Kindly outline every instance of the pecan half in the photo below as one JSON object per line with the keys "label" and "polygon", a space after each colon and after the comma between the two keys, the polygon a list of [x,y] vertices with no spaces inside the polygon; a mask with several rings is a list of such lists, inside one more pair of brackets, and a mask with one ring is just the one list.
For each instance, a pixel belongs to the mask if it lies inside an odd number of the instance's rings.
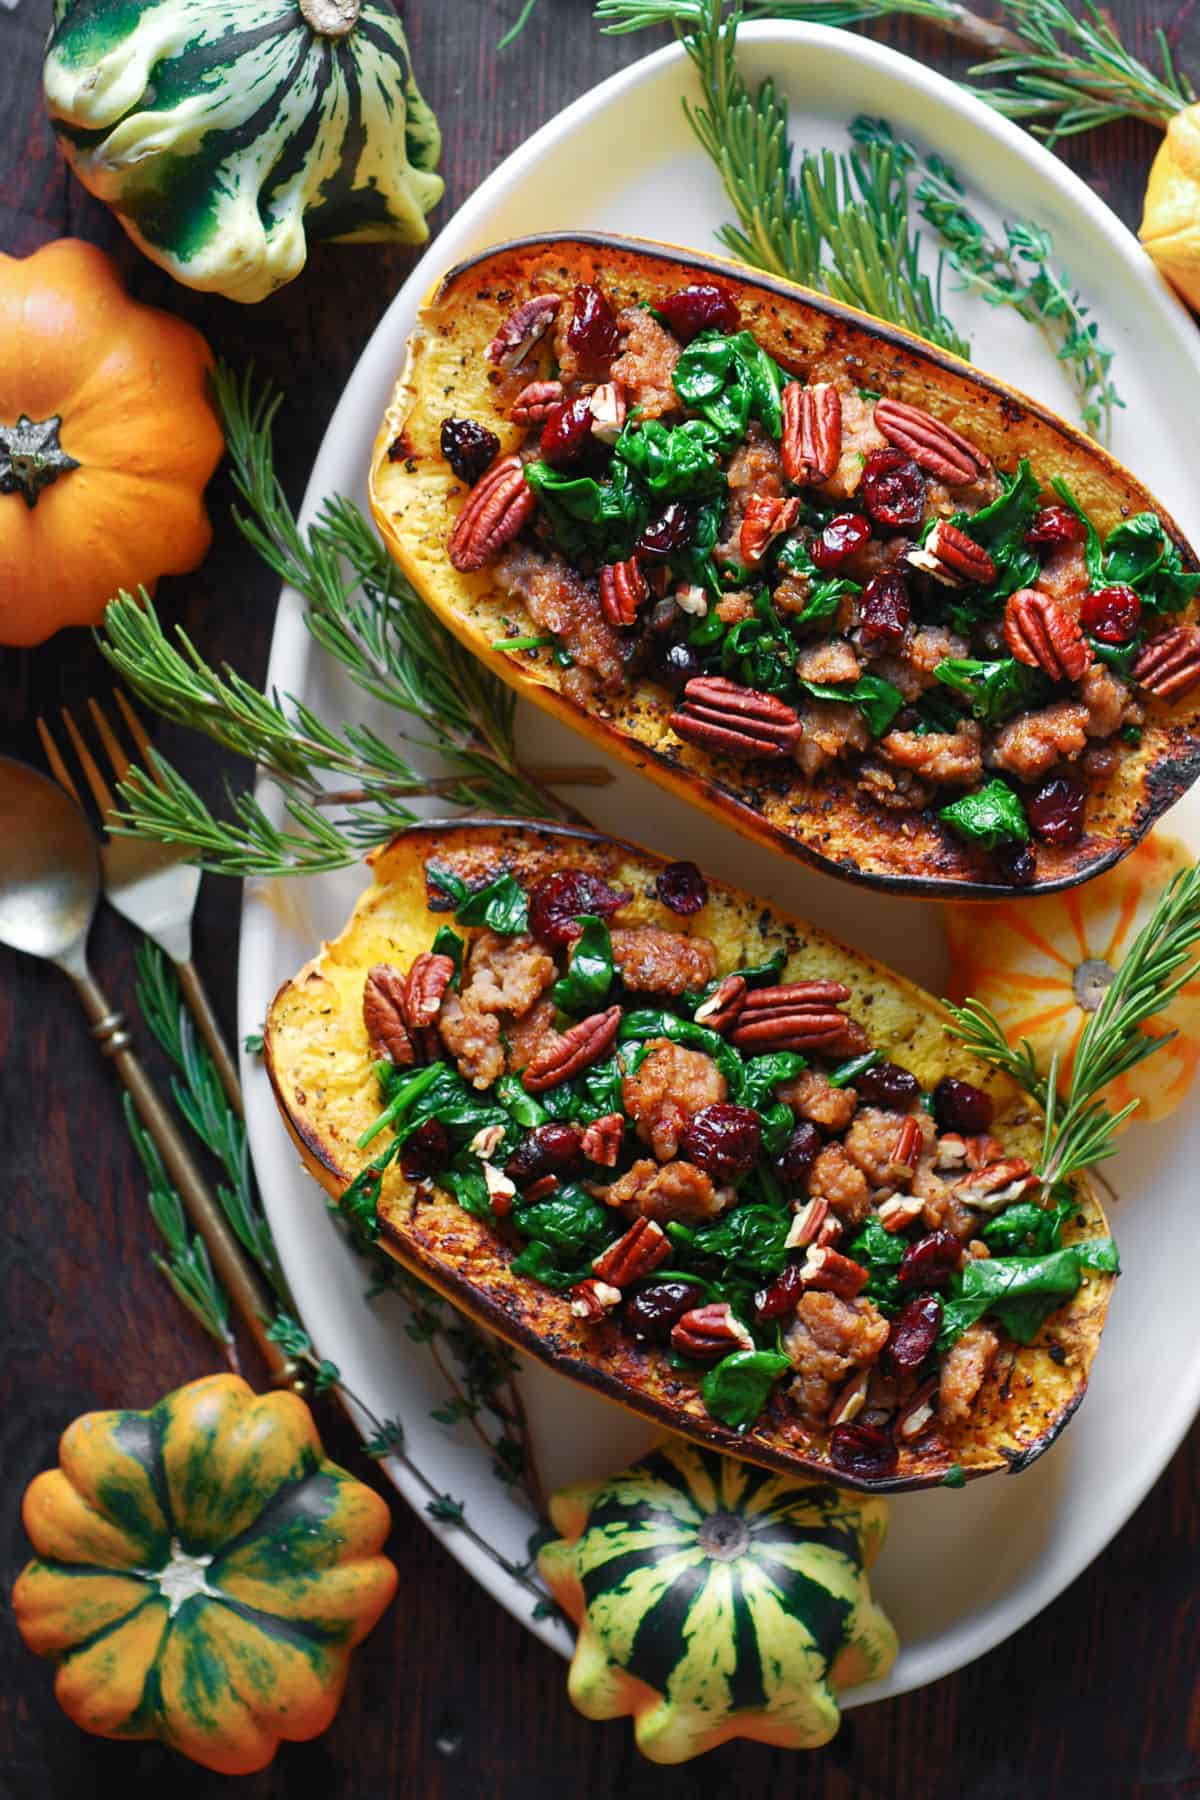
{"label": "pecan half", "polygon": [[851,1259],[828,1247],[816,1245],[809,1250],[801,1270],[801,1278],[805,1287],[833,1293],[841,1299],[853,1299],[859,1294],[870,1278],[868,1269]]}
{"label": "pecan half", "polygon": [[562,382],[556,379],[530,381],[518,394],[509,411],[509,417],[515,423],[527,425],[544,422],[553,408],[562,401],[564,392]]}
{"label": "pecan half", "polygon": [[749,568],[757,566],[764,558],[771,542],[794,526],[799,516],[802,503],[798,497],[787,498],[755,495],[747,502],[739,533],[739,550],[742,563]]}
{"label": "pecan half", "polygon": [[938,521],[923,544],[907,552],[906,561],[946,586],[957,587],[970,584],[987,585],[996,580],[997,566],[988,552],[948,521]]}
{"label": "pecan half", "polygon": [[961,434],[922,409],[904,402],[885,398],[876,403],[873,416],[875,425],[889,443],[906,452],[917,465],[950,486],[968,485],[989,468],[989,459]]}
{"label": "pecan half", "polygon": [[603,1322],[610,1310],[620,1303],[622,1296],[619,1289],[595,1278],[588,1277],[571,1289],[571,1311],[574,1316],[589,1324]]}
{"label": "pecan half", "polygon": [[1078,623],[1060,602],[1035,589],[1020,589],[1010,596],[1006,605],[1003,631],[1006,644],[1015,658],[1030,667],[1038,667],[1054,681],[1078,681],[1094,661],[1094,653]]}
{"label": "pecan half", "polygon": [[819,382],[806,387],[796,381],[784,386],[781,399],[783,419],[781,453],[786,480],[796,485],[814,485],[828,481],[837,469],[842,447],[842,405],[840,391],[833,383]]}
{"label": "pecan half", "polygon": [[518,305],[501,326],[486,350],[487,361],[505,368],[514,368],[520,365],[554,322],[562,302],[559,294],[547,293],[534,296]]}
{"label": "pecan half", "polygon": [[627,410],[623,386],[618,382],[611,381],[595,387],[589,399],[589,404],[592,415],[591,434],[601,442],[611,445],[615,442],[625,424]]}
{"label": "pecan half", "polygon": [[568,1079],[604,1056],[615,1041],[622,1014],[621,1006],[613,1006],[602,1012],[591,1015],[568,1029],[551,1048],[536,1055],[523,1072],[522,1080],[527,1092],[540,1092]]}
{"label": "pecan half", "polygon": [[398,969],[386,964],[377,964],[370,969],[365,980],[363,996],[363,1014],[372,1060],[389,1059],[399,1067],[408,1067],[416,1062],[416,1051],[407,1027],[404,1008],[406,978]]}
{"label": "pecan half", "polygon": [[1156,698],[1174,699],[1191,690],[1200,680],[1200,626],[1174,626],[1158,634],[1144,646],[1133,669],[1134,679]]}
{"label": "pecan half", "polygon": [[838,981],[808,980],[749,991],[729,1039],[737,1047],[757,1054],[784,1049],[828,1053],[856,1054],[868,1047],[865,1031],[839,1009],[850,996],[850,990]]}
{"label": "pecan half", "polygon": [[801,734],[799,714],[790,706],[773,696],[743,686],[720,676],[699,676],[685,684],[682,709],[670,715],[669,725],[683,741],[712,752],[739,758],[782,758],[791,754]]}
{"label": "pecan half", "polygon": [[620,1113],[610,1113],[594,1121],[584,1129],[579,1146],[580,1152],[587,1160],[605,1167],[612,1167],[616,1165],[625,1134],[625,1119]]}
{"label": "pecan half", "polygon": [[749,1331],[737,1319],[727,1303],[711,1303],[685,1313],[672,1328],[670,1341],[673,1349],[684,1356],[700,1359],[723,1357],[734,1349],[753,1350],[754,1341]]}
{"label": "pecan half", "polygon": [[734,1023],[741,1012],[748,989],[744,977],[732,973],[723,979],[714,991],[697,1009],[694,1015],[695,1022],[720,1033]]}
{"label": "pecan half", "polygon": [[961,1178],[952,1185],[951,1192],[958,1201],[983,1212],[995,1212],[1019,1198],[1037,1183],[1037,1179],[1024,1157],[1010,1157]]}
{"label": "pecan half", "polygon": [[823,1197],[816,1197],[807,1201],[795,1214],[785,1242],[785,1249],[804,1248],[815,1242],[828,1214],[828,1201]]}
{"label": "pecan half", "polygon": [[602,1281],[622,1289],[651,1273],[671,1253],[671,1242],[659,1224],[647,1217],[638,1217],[621,1238],[592,1260],[593,1273]]}
{"label": "pecan half", "polygon": [[931,1426],[936,1416],[939,1384],[937,1376],[933,1376],[922,1385],[898,1414],[895,1426],[895,1436],[904,1443],[913,1442]]}
{"label": "pecan half", "polygon": [[416,1032],[432,1026],[438,1017],[444,995],[455,973],[455,962],[448,956],[424,951],[418,955],[409,969],[405,985],[404,1005],[406,1022],[410,1031]]}
{"label": "pecan half", "polygon": [[600,606],[606,620],[614,627],[630,626],[634,623],[638,609],[649,595],[648,583],[636,559],[631,557],[623,561],[605,565],[599,571],[598,583]]}
{"label": "pecan half", "polygon": [[535,509],[535,496],[526,481],[522,462],[516,454],[509,454],[496,461],[470,492],[447,541],[448,556],[453,566],[462,573],[480,569],[507,543],[517,536]]}

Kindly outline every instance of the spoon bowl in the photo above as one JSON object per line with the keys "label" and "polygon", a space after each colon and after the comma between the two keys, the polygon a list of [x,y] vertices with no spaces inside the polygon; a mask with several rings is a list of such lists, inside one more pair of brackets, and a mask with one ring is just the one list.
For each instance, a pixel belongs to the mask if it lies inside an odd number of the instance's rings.
{"label": "spoon bowl", "polygon": [[0,941],[12,948],[72,968],[83,968],[83,950],[100,892],[100,868],[95,838],[83,813],[56,783],[28,765],[0,756]]}

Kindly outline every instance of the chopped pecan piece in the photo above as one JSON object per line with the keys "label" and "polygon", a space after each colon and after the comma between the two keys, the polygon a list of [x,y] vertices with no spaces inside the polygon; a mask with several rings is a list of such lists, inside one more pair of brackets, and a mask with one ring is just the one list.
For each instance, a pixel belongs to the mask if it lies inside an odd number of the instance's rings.
{"label": "chopped pecan piece", "polygon": [[711,1303],[685,1313],[671,1330],[671,1346],[678,1354],[697,1359],[710,1359],[724,1356],[734,1350],[753,1350],[754,1341],[749,1331],[736,1317],[727,1303]]}
{"label": "chopped pecan piece", "polygon": [[634,623],[638,609],[648,596],[649,586],[636,558],[631,557],[623,561],[601,567],[598,578],[598,590],[601,609],[607,621],[614,627],[628,627]]}
{"label": "chopped pecan piece", "polygon": [[904,402],[885,398],[877,402],[874,409],[874,424],[889,442],[906,453],[919,466],[951,487],[969,485],[990,467],[989,459],[963,436],[922,409]]}
{"label": "chopped pecan piece", "polygon": [[905,1443],[915,1442],[934,1422],[938,1409],[939,1383],[936,1375],[922,1384],[897,1415],[895,1430],[896,1438]]}
{"label": "chopped pecan piece", "polygon": [[829,1212],[829,1203],[824,1197],[815,1197],[802,1204],[795,1214],[785,1242],[785,1249],[805,1248],[817,1240]]}
{"label": "chopped pecan piece", "polygon": [[722,1032],[735,1022],[740,1013],[747,991],[747,983],[741,975],[733,974],[724,978],[713,992],[697,1009],[694,1016],[695,1022],[704,1025],[711,1030]]}
{"label": "chopped pecan piece", "polygon": [[541,1092],[573,1076],[608,1053],[615,1041],[621,1018],[621,1007],[613,1006],[604,1011],[587,1017],[563,1033],[559,1045],[548,1052],[535,1057],[525,1069],[522,1079],[527,1092]]}
{"label": "chopped pecan piece", "polygon": [[833,1293],[839,1298],[848,1300],[856,1297],[870,1278],[868,1269],[834,1250],[817,1244],[810,1248],[801,1269],[801,1278],[805,1287]]}
{"label": "chopped pecan piece", "polygon": [[365,981],[363,996],[363,1016],[369,1042],[370,1054],[373,1059],[389,1059],[399,1067],[409,1067],[416,1061],[416,1051],[408,1029],[405,1014],[405,994],[406,978],[398,969],[386,964],[377,964],[370,969]]}
{"label": "chopped pecan piece", "polygon": [[449,560],[460,573],[478,570],[520,533],[535,508],[535,496],[526,481],[522,462],[517,455],[511,454],[496,461],[471,491],[450,533],[447,543]]}
{"label": "chopped pecan piece", "polygon": [[925,1203],[921,1197],[914,1195],[892,1195],[879,1205],[877,1211],[879,1222],[885,1230],[895,1233],[904,1230],[922,1215]]}
{"label": "chopped pecan piece", "polygon": [[643,1216],[636,1219],[623,1235],[592,1261],[593,1272],[602,1281],[622,1289],[647,1276],[667,1258],[671,1251],[671,1242],[659,1224]]}
{"label": "chopped pecan piece", "polygon": [[815,979],[750,990],[730,1036],[735,1047],[757,1054],[777,1050],[816,1051],[827,1054],[856,1054],[868,1047],[864,1030],[840,1010],[841,1003],[850,998],[850,990],[839,982]]}
{"label": "chopped pecan piece", "polygon": [[872,1379],[872,1370],[866,1367],[855,1374],[836,1395],[828,1416],[828,1422],[831,1427],[848,1423],[858,1416],[865,1406]]}
{"label": "chopped pecan piece", "polygon": [[588,1277],[571,1289],[571,1313],[586,1323],[593,1324],[603,1322],[610,1311],[620,1303],[622,1296],[620,1289],[594,1277]]}
{"label": "chopped pecan piece", "polygon": [[1095,655],[1077,622],[1061,603],[1035,589],[1020,589],[1009,597],[1005,608],[1004,639],[1013,656],[1025,665],[1039,668],[1054,681],[1078,681],[1092,664]]}
{"label": "chopped pecan piece", "polygon": [[744,759],[772,759],[790,756],[801,735],[800,719],[795,709],[771,695],[754,690],[719,676],[702,676],[691,679],[684,689],[684,707],[670,715],[669,725],[683,741],[712,752]]}
{"label": "chopped pecan piece", "polygon": [[595,388],[589,398],[589,404],[592,415],[591,434],[602,443],[614,444],[624,426],[627,408],[623,388],[619,382],[611,381]]}
{"label": "chopped pecan piece", "polygon": [[615,1167],[624,1140],[625,1120],[621,1113],[610,1113],[585,1126],[580,1143],[580,1152],[588,1160],[601,1166]]}
{"label": "chopped pecan piece", "polygon": [[1173,700],[1190,691],[1200,680],[1200,626],[1173,626],[1156,635],[1143,648],[1133,669],[1134,680],[1157,698]]}
{"label": "chopped pecan piece", "polygon": [[771,542],[791,529],[799,518],[801,503],[799,497],[783,498],[755,494],[747,502],[740,527],[739,547],[742,564],[752,569],[762,562]]}
{"label": "chopped pecan piece", "polygon": [[563,384],[557,379],[531,381],[518,393],[509,410],[509,417],[515,423],[526,425],[544,422],[552,410],[562,402],[564,395]]}
{"label": "chopped pecan piece", "polygon": [[520,304],[501,326],[486,350],[487,361],[504,368],[514,368],[520,365],[554,322],[561,305],[561,297],[551,292],[534,296]]}
{"label": "chopped pecan piece", "polygon": [[906,560],[944,585],[957,588],[969,584],[988,585],[996,579],[997,567],[989,552],[948,521],[939,520],[922,546],[916,547],[907,553]]}
{"label": "chopped pecan piece", "polygon": [[784,473],[789,482],[802,486],[824,483],[832,477],[838,466],[842,447],[842,401],[840,391],[833,383],[819,382],[806,387],[797,382],[789,382],[782,391],[783,420],[781,450]]}
{"label": "chopped pecan piece", "polygon": [[952,1192],[959,1202],[984,1212],[996,1212],[1019,1198],[1038,1182],[1025,1158],[1010,1157],[968,1174],[953,1184]]}

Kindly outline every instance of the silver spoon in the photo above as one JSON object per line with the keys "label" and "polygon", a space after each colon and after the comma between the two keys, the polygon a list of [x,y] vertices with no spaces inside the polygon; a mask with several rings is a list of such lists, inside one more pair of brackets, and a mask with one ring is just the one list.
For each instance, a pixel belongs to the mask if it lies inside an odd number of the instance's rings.
{"label": "silver spoon", "polygon": [[86,943],[99,898],[101,878],[97,842],[83,813],[55,782],[18,760],[0,756],[0,943],[56,964],[73,982],[102,1053],[111,1059],[195,1226],[204,1240],[217,1273],[252,1334],[277,1384],[291,1385],[299,1369],[265,1333],[272,1309],[249,1269],[214,1197],[134,1050],[122,1013],[113,1009],[87,966]]}

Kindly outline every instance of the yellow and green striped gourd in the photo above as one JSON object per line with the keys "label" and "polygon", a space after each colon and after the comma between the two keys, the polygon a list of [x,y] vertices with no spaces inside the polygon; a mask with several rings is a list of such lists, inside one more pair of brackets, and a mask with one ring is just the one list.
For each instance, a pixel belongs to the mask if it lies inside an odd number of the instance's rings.
{"label": "yellow and green striped gourd", "polygon": [[549,1513],[561,1538],[542,1549],[538,1563],[559,1604],[580,1629],[568,1684],[571,1700],[586,1717],[600,1720],[633,1714],[638,1748],[652,1761],[677,1764],[737,1736],[795,1749],[823,1745],[838,1731],[840,1691],[886,1675],[897,1651],[895,1632],[871,1597],[866,1577],[886,1534],[886,1501],[782,1476],[670,1438],[627,1470],[604,1480],[572,1486],[552,1496]]}

